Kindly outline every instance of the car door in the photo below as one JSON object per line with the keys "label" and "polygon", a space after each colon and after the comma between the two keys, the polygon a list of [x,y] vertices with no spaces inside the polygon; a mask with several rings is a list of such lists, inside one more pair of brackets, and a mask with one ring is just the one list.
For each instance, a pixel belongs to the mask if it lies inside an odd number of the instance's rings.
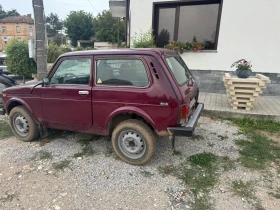
{"label": "car door", "polygon": [[67,57],[60,60],[49,77],[50,83],[48,87],[41,87],[41,95],[44,121],[47,123],[64,125],[74,127],[90,127],[92,124],[91,90],[92,77],[92,56],[87,57]]}

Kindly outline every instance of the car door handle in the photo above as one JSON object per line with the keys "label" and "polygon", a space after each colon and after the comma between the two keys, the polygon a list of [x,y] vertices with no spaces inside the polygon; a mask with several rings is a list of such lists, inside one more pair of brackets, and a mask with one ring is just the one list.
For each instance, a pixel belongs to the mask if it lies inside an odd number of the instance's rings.
{"label": "car door handle", "polygon": [[79,91],[79,95],[88,95],[89,93],[89,91]]}

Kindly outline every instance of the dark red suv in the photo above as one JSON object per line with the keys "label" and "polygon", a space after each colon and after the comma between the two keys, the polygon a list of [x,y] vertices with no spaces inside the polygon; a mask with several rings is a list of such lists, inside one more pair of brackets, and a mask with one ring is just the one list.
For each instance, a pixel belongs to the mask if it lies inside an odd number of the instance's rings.
{"label": "dark red suv", "polygon": [[2,94],[4,109],[0,109],[0,114],[8,114],[10,119],[10,125],[16,137],[24,141],[31,141],[43,135],[47,128],[51,128],[112,136],[112,144],[117,155],[127,163],[140,165],[149,161],[155,152],[157,136],[170,136],[174,143],[174,136],[192,136],[197,122],[203,109],[203,104],[198,104],[198,96],[199,92],[194,78],[180,56],[173,51],[161,49],[128,49],[126,50],[84,51],[67,53],[59,57],[47,77],[43,81],[30,83],[5,89]]}

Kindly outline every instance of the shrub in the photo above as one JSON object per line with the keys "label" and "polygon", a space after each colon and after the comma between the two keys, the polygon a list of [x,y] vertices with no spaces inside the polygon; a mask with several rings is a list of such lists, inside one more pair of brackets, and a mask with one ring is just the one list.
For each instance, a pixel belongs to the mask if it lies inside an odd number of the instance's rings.
{"label": "shrub", "polygon": [[30,58],[29,57],[29,53],[28,46],[27,42],[20,40],[16,39],[12,39],[9,43],[5,48],[5,53],[6,51],[7,57],[5,63],[7,66],[8,71],[9,71],[13,74],[21,76],[23,76],[23,83],[25,83],[25,77],[30,75],[31,77],[32,73],[36,73],[36,64],[34,60]]}
{"label": "shrub", "polygon": [[147,31],[149,32],[143,33],[142,32],[139,34],[135,33],[135,35],[132,39],[133,44],[135,48],[156,48],[154,36],[152,30]]}
{"label": "shrub", "polygon": [[69,48],[64,48],[57,45],[53,42],[51,42],[48,47],[48,53],[47,57],[48,55],[47,62],[50,63],[54,63],[59,56],[67,52],[69,52],[72,50]]}

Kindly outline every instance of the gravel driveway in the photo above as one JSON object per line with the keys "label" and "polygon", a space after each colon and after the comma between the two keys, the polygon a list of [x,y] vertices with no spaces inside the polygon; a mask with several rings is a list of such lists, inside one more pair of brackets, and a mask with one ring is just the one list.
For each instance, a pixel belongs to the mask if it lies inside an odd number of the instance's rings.
{"label": "gravel driveway", "polygon": [[[179,165],[189,156],[205,152],[210,152],[218,156],[225,157],[235,160],[239,157],[238,149],[234,141],[243,136],[237,135],[238,128],[228,123],[201,117],[196,131],[196,135],[193,139],[187,138],[177,138],[176,145],[177,155],[171,155],[171,143],[168,138],[159,138],[157,153],[150,163],[144,166],[133,166],[120,161],[113,152],[109,137],[93,136],[92,141],[82,145],[80,139],[88,138],[88,135],[70,132],[56,132],[46,139],[29,143],[23,143],[13,137],[0,140],[0,209],[112,209],[190,209],[192,201],[186,192],[188,187],[179,179],[171,175],[164,175],[158,168],[170,165]],[[234,171],[224,172],[221,176],[219,183],[210,193],[215,209],[254,209],[254,205],[237,196],[233,196],[231,191],[227,187],[227,180],[238,179],[258,180],[262,176],[257,173],[252,173],[239,166]],[[268,204],[266,209],[275,209],[280,206],[278,200],[274,199]],[[86,152],[85,148],[90,148],[90,152]],[[1,120],[6,120],[2,116]]]}

